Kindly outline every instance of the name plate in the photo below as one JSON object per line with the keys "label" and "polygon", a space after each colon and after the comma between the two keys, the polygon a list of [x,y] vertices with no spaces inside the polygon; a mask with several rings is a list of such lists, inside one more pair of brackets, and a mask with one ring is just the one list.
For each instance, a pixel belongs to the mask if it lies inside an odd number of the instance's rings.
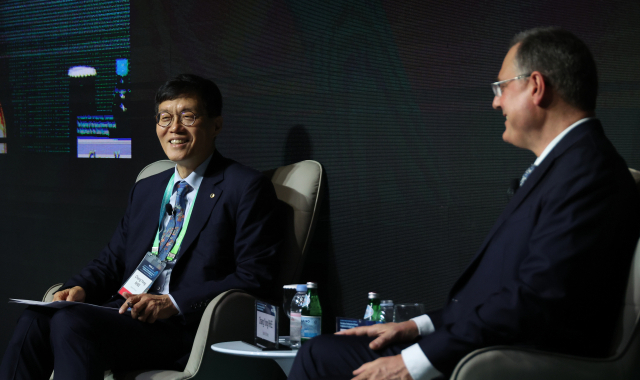
{"label": "name plate", "polygon": [[256,305],[255,320],[255,345],[265,350],[272,349],[278,349],[279,344],[278,325],[278,307],[268,304],[268,303],[256,300],[255,305]]}
{"label": "name plate", "polygon": [[364,326],[370,326],[376,324],[383,322],[376,322],[362,319],[352,318],[336,317],[336,331],[342,331],[357,327]]}

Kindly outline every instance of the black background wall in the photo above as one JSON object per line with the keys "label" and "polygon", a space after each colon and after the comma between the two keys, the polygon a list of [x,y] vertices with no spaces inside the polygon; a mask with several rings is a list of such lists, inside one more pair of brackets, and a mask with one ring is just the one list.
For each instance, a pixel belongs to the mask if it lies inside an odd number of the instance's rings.
{"label": "black background wall", "polygon": [[[573,31],[590,46],[599,66],[601,88],[597,111],[608,135],[631,167],[640,168],[640,24],[640,5],[636,0],[620,1],[353,1],[300,1],[276,0],[177,1],[131,0],[130,8],[131,131],[133,159],[77,159],[74,154],[11,151],[11,146],[21,143],[16,124],[7,127],[9,154],[0,154],[0,239],[1,245],[0,300],[15,298],[40,299],[48,286],[65,280],[98,254],[124,213],[128,192],[137,174],[146,164],[165,157],[156,139],[153,118],[153,95],[160,83],[181,72],[192,72],[215,80],[224,96],[224,129],[216,145],[223,154],[262,171],[304,159],[321,161],[327,173],[328,195],[314,243],[313,270],[307,270],[304,280],[319,280],[322,304],[328,315],[359,317],[364,311],[367,291],[377,291],[396,302],[422,301],[430,308],[437,308],[506,203],[506,190],[511,179],[518,177],[535,159],[534,154],[503,143],[504,117],[491,108],[492,94],[489,84],[495,80],[511,37],[520,30],[542,25],[558,25]],[[21,307],[0,302],[0,355],[4,350]],[[2,104],[10,115],[11,90],[7,85],[9,56],[0,54]],[[8,30],[0,24],[0,44]]]}

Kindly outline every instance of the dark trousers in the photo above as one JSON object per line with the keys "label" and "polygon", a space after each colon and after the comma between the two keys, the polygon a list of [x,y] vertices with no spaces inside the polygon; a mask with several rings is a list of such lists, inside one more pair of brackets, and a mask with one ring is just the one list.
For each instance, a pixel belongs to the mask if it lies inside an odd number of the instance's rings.
{"label": "dark trousers", "polygon": [[85,305],[76,305],[61,309],[55,309],[39,307],[28,307],[21,316],[0,366],[0,379],[48,379],[55,368],[55,379],[103,379],[105,370],[162,369],[176,369],[176,361],[190,352],[194,337],[181,324],[163,320],[151,324],[133,320],[128,313],[120,315],[117,310],[111,310]]}
{"label": "dark trousers", "polygon": [[320,335],[303,344],[296,357],[288,378],[290,380],[325,379],[345,380],[353,378],[352,372],[363,364],[385,356],[399,355],[403,349],[414,343],[408,343],[392,345],[376,351],[371,350],[368,345],[373,339],[368,337],[327,335]]}

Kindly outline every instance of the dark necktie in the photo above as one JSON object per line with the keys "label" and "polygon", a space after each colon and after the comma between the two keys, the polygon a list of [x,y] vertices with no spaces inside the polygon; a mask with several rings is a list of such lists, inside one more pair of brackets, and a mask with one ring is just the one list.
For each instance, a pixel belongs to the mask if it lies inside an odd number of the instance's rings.
{"label": "dark necktie", "polygon": [[162,234],[159,246],[158,256],[160,260],[164,260],[173,247],[183,225],[185,216],[186,200],[186,195],[191,188],[185,181],[180,181],[178,187],[174,211],[169,221]]}

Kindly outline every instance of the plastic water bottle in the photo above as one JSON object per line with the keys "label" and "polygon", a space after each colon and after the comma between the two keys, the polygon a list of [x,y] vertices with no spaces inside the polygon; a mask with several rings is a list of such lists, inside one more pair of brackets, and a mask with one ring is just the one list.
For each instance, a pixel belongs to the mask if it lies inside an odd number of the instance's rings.
{"label": "plastic water bottle", "polygon": [[369,302],[366,308],[364,318],[366,320],[377,322],[380,321],[381,309],[381,304],[379,294],[375,292],[369,292],[368,295]]}
{"label": "plastic water bottle", "polygon": [[394,304],[392,300],[382,300],[380,304],[381,308],[380,318],[380,322],[386,323],[389,322],[393,322],[393,318]]}
{"label": "plastic water bottle", "polygon": [[307,291],[301,312],[301,343],[303,344],[310,339],[321,334],[321,320],[322,312],[317,292],[317,284],[313,282],[307,282]]}
{"label": "plastic water bottle", "polygon": [[306,297],[307,289],[307,285],[302,284],[298,284],[296,288],[297,293],[294,296],[291,303],[290,314],[290,340],[291,348],[298,349],[301,345],[301,312],[304,301]]}

